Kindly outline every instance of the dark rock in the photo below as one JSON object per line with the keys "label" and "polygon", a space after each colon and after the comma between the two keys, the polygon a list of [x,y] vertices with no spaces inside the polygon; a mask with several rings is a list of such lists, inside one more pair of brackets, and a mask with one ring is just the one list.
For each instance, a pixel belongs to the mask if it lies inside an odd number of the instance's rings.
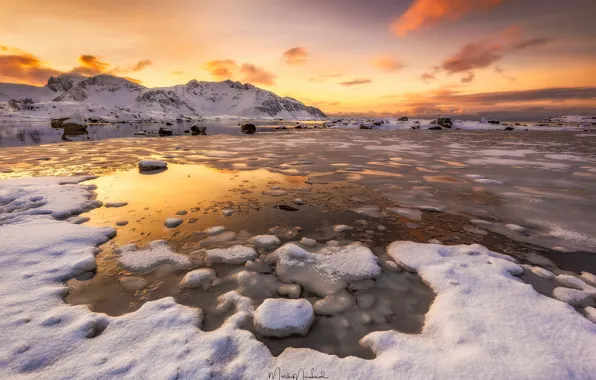
{"label": "dark rock", "polygon": [[279,126],[274,129],[278,130],[284,130],[288,129],[284,126]]}
{"label": "dark rock", "polygon": [[276,207],[280,209],[280,210],[287,211],[299,211],[299,209],[291,206],[285,205],[280,205]]}
{"label": "dark rock", "polygon": [[256,132],[256,126],[253,124],[246,123],[241,126],[241,132],[244,134],[255,134]]}
{"label": "dark rock", "polygon": [[359,128],[362,129],[373,129],[373,125],[367,124],[361,124]]}
{"label": "dark rock", "polygon": [[442,127],[438,126],[433,126],[435,127],[430,127],[429,130],[442,130]]}
{"label": "dark rock", "polygon": [[166,122],[167,127],[168,126],[172,126],[174,124],[170,122]]}
{"label": "dark rock", "polygon": [[160,137],[169,136],[173,136],[173,132],[172,130],[161,127],[160,128],[158,132],[158,133]]}
{"label": "dark rock", "polygon": [[437,120],[436,124],[445,128],[452,128],[453,124],[451,118],[443,117],[439,117]]}
{"label": "dark rock", "polygon": [[409,119],[409,118],[404,116],[404,117],[399,118],[398,121],[408,121]]}
{"label": "dark rock", "polygon": [[488,123],[491,124],[496,124],[496,125],[500,124],[500,121],[496,120],[488,120]]}
{"label": "dark rock", "polygon": [[510,126],[507,127],[503,130],[508,131],[514,131],[514,128]]}
{"label": "dark rock", "polygon": [[207,135],[206,131],[207,127],[201,126],[197,126],[196,124],[192,126],[191,127],[191,131],[193,136],[196,135]]}

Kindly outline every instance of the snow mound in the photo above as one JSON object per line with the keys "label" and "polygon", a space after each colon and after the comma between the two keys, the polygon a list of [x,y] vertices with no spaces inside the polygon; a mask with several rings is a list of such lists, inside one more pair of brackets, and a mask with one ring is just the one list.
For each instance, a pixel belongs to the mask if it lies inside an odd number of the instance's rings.
{"label": "snow mound", "polygon": [[254,325],[256,330],[260,333],[266,336],[271,336],[280,338],[295,334],[306,335],[314,319],[313,306],[305,299],[292,300],[284,299],[276,299],[268,298],[258,307],[254,313]]}
{"label": "snow mound", "polygon": [[174,265],[178,269],[185,269],[191,267],[191,262],[190,258],[184,255],[176,253],[168,246],[166,241],[161,240],[157,240],[150,243],[146,248],[142,249],[133,244],[127,245],[119,248],[120,254],[118,261],[123,268],[132,272],[146,272],[152,270],[161,265],[166,264]]}
{"label": "snow mound", "polygon": [[240,245],[235,245],[231,247],[211,249],[206,251],[206,255],[208,260],[212,262],[218,262],[228,264],[243,264],[248,261],[253,260],[257,257],[257,253],[253,248]]}
{"label": "snow mound", "polygon": [[357,243],[341,247],[326,247],[313,254],[292,243],[288,243],[276,250],[273,254],[277,262],[276,273],[283,282],[296,283],[317,294],[325,296],[346,288],[349,282],[377,277],[381,272],[377,259],[370,249]]}
{"label": "snow mound", "polygon": [[271,249],[280,245],[282,243],[276,235],[258,235],[253,237],[248,240],[249,243],[254,245],[256,248]]}
{"label": "snow mound", "polygon": [[208,289],[216,278],[216,274],[215,270],[208,268],[203,268],[188,272],[180,283],[181,287],[188,288],[196,288],[200,287],[204,289]]}

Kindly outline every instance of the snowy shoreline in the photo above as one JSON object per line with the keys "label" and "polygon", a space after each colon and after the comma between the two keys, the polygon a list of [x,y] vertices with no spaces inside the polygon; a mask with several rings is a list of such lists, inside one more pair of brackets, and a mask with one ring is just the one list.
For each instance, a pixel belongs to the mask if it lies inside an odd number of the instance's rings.
{"label": "snowy shoreline", "polygon": [[0,277],[0,373],[6,377],[63,379],[64,374],[78,378],[234,378],[265,378],[277,368],[292,373],[311,368],[331,379],[356,378],[541,378],[562,379],[567,378],[590,379],[596,371],[596,326],[565,303],[540,295],[530,286],[515,279],[525,270],[510,257],[492,252],[481,246],[447,246],[394,241],[388,248],[389,255],[402,267],[418,273],[438,294],[428,313],[422,334],[414,335],[391,331],[371,333],[360,341],[375,351],[376,359],[340,358],[307,349],[288,349],[278,357],[273,357],[264,345],[238,326],[255,313],[245,298],[233,290],[219,301],[234,304],[237,312],[218,329],[208,333],[201,330],[201,313],[194,309],[176,304],[171,297],[148,302],[135,312],[117,318],[91,312],[87,308],[66,305],[61,298],[67,289],[61,281],[95,267],[96,246],[112,237],[115,230],[74,224],[53,218],[76,214],[97,205],[90,187],[78,183],[89,177],[48,177],[0,181],[0,196],[4,204],[0,238],[3,253],[0,257],[3,273]]}

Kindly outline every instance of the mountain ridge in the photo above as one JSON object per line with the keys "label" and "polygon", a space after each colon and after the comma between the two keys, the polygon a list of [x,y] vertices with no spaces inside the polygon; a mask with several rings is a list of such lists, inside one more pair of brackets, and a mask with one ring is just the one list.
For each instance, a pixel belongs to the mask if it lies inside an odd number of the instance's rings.
{"label": "mountain ridge", "polygon": [[[0,83],[0,102],[7,102],[11,99],[18,100],[30,97],[35,104],[33,110],[42,110],[54,117],[64,107],[75,110],[80,107],[81,112],[93,112],[94,107],[117,114],[117,110],[125,110],[133,114],[138,114],[137,118],[144,114],[195,117],[229,116],[244,117],[287,118],[323,118],[327,116],[319,109],[305,104],[293,98],[279,96],[271,91],[259,88],[251,84],[228,80],[218,82],[191,80],[186,83],[167,87],[148,88],[124,78],[105,74],[89,77],[70,73],[50,78],[45,86],[35,86],[20,84]],[[8,108],[2,107],[0,112]]]}

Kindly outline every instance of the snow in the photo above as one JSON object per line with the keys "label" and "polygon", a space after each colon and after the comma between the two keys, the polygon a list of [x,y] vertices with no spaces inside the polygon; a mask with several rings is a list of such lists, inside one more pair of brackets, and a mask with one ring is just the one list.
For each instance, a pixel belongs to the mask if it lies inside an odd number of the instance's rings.
{"label": "snow", "polygon": [[292,243],[288,243],[276,250],[273,254],[277,262],[276,272],[282,282],[297,283],[317,294],[325,296],[346,288],[349,282],[377,277],[382,271],[377,262],[377,258],[370,249],[357,243],[339,247],[328,246],[316,252],[311,253]]}
{"label": "snow", "polygon": [[[29,192],[23,199],[54,196],[44,206],[46,214],[34,214],[22,209],[9,219],[10,211],[0,210],[4,223],[0,227],[0,268],[0,378],[65,378],[167,378],[190,379],[217,378],[265,378],[277,368],[292,373],[311,368],[333,379],[351,378],[530,379],[592,379],[596,369],[596,324],[567,304],[539,294],[529,285],[517,280],[510,272],[519,273],[521,268],[507,257],[477,245],[445,246],[396,241],[388,247],[387,253],[401,265],[417,272],[436,294],[420,334],[405,334],[391,330],[369,333],[360,342],[374,351],[375,359],[341,358],[306,349],[288,349],[276,358],[248,331],[241,327],[255,312],[250,299],[232,291],[219,297],[218,311],[235,309],[221,327],[213,331],[202,331],[202,311],[176,304],[172,297],[147,302],[137,311],[117,317],[92,312],[87,307],[66,305],[62,299],[68,290],[62,281],[94,268],[97,245],[107,241],[113,230],[74,224],[54,219],[51,212],[84,209],[92,195],[89,189],[75,184],[70,192],[52,189],[61,179],[34,178],[23,182],[1,181],[3,195]],[[279,306],[264,314],[273,327],[298,323],[298,312],[288,312],[289,307]],[[311,253],[287,244],[277,250],[292,251],[292,260],[305,263],[308,258],[316,263],[309,268],[317,272],[319,256],[335,256],[334,251]],[[335,269],[345,273],[347,267],[362,265],[361,256],[344,258]],[[587,307],[583,311],[594,322],[595,308]],[[343,251],[347,247],[332,247]]]}
{"label": "snow", "polygon": [[582,290],[588,287],[588,285],[582,280],[574,276],[566,274],[561,274],[557,276],[556,277],[556,281],[562,285],[568,287],[576,289]]}
{"label": "snow", "polygon": [[191,261],[189,257],[181,254],[176,253],[168,246],[166,241],[160,240],[154,240],[144,249],[140,249],[137,245],[133,244],[126,245],[119,248],[120,253],[118,261],[121,266],[128,271],[140,273],[151,271],[161,265],[166,264],[170,264],[179,269],[185,269],[191,266]]}
{"label": "snow", "polygon": [[253,245],[257,248],[270,249],[274,248],[280,245],[282,243],[276,235],[257,235],[250,238],[248,242]]}
{"label": "snow", "polygon": [[306,335],[314,319],[313,306],[305,299],[293,300],[268,298],[258,307],[254,313],[254,325],[256,330],[260,333],[266,336],[271,336],[280,338],[288,336],[293,334]]}
{"label": "snow", "polygon": [[550,271],[541,267],[533,266],[531,268],[532,273],[533,273],[540,277],[547,279],[551,279],[555,278],[555,275]]}
{"label": "snow", "polygon": [[578,307],[595,306],[596,304],[594,300],[591,295],[587,292],[581,290],[568,288],[564,287],[558,287],[553,290],[553,297],[574,307]]}
{"label": "snow", "polygon": [[162,170],[167,168],[167,162],[158,160],[154,160],[147,159],[143,160],[142,160],[138,163],[139,171],[151,171]]}
{"label": "snow", "polygon": [[254,260],[257,256],[256,252],[253,248],[240,245],[235,245],[231,247],[211,249],[206,251],[206,255],[208,260],[212,262],[219,262],[227,264],[243,264],[250,260]]}
{"label": "snow", "polygon": [[317,243],[317,241],[313,239],[305,237],[304,237],[300,240],[300,244],[304,245],[305,246],[311,247],[316,245]]}
{"label": "snow", "polygon": [[596,308],[594,307],[590,306],[585,308],[585,311],[589,320],[596,324]]}
{"label": "snow", "polygon": [[341,224],[339,225],[335,225],[333,228],[334,232],[340,233],[343,232],[348,231],[353,229],[353,227],[346,225]]}
{"label": "snow", "polygon": [[582,273],[581,271],[581,277],[584,281],[585,282],[593,286],[596,286],[596,275],[593,274],[588,272],[583,271]]}
{"label": "snow", "polygon": [[216,273],[215,270],[208,268],[201,268],[189,272],[185,275],[180,284],[184,288],[196,288],[200,287],[204,289],[208,289],[212,284],[216,277]]}

